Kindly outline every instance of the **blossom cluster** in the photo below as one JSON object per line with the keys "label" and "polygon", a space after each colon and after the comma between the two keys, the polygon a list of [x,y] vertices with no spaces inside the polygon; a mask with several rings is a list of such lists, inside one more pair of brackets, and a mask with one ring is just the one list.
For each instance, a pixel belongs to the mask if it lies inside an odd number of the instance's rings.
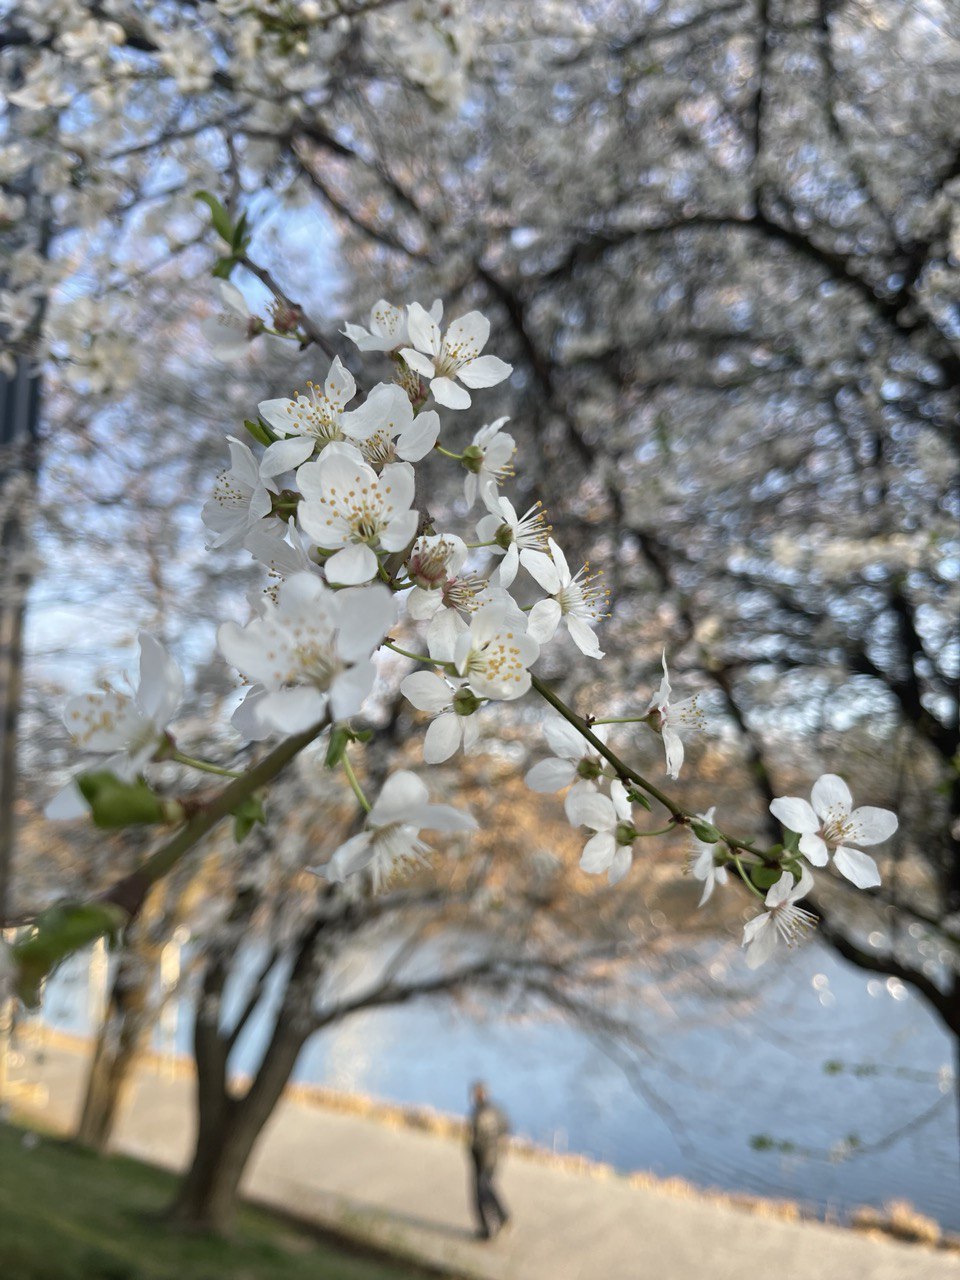
{"label": "blossom cluster", "polygon": [[346,7],[331,0],[213,0],[202,7],[179,0],[160,6],[125,0],[94,7],[82,0],[18,0],[0,16],[5,108],[0,118],[0,232],[9,233],[0,292],[0,369],[12,375],[18,354],[60,364],[67,380],[89,394],[123,391],[134,384],[149,344],[142,343],[129,298],[129,277],[149,277],[151,264],[143,261],[143,241],[162,245],[155,262],[161,266],[194,242],[199,225],[194,192],[224,185],[219,168],[237,151],[254,187],[272,186],[281,200],[302,200],[300,165],[289,161],[299,132],[335,133],[337,95],[344,99],[342,66],[350,61],[350,96],[364,83],[398,82],[415,88],[429,117],[460,108],[477,39],[464,0],[360,0]]}
{"label": "blossom cluster", "polygon": [[[229,460],[202,512],[210,549],[244,548],[269,571],[272,581],[248,622],[225,621],[218,631],[219,652],[249,685],[232,723],[250,741],[330,726],[330,764],[341,764],[364,812],[363,828],[337,849],[317,873],[337,882],[365,874],[375,886],[426,851],[421,831],[466,832],[477,824],[454,806],[432,804],[424,781],[405,770],[390,775],[371,804],[348,759],[352,722],[376,687],[378,654],[395,654],[417,666],[402,679],[400,692],[427,719],[422,758],[433,765],[475,745],[492,707],[544,689],[532,670],[548,646],[567,645],[593,663],[604,657],[596,632],[606,614],[607,592],[585,564],[574,572],[538,502],[521,515],[506,491],[514,474],[516,444],[503,417],[479,428],[464,448],[455,416],[479,393],[508,379],[512,366],[487,351],[490,323],[476,310],[444,324],[441,304],[400,307],[380,300],[365,325],[348,324],[342,333],[360,352],[389,357],[394,377],[364,391],[339,357],[305,390],[259,403],[251,444],[228,436]],[[565,792],[564,809],[572,828],[587,831],[579,867],[614,884],[627,877],[643,839],[686,829],[693,841],[688,868],[703,885],[701,906],[735,875],[765,908],[743,930],[748,965],[763,963],[779,941],[795,942],[816,920],[802,903],[814,883],[811,869],[828,864],[862,890],[880,884],[876,862],[860,849],[890,838],[898,819],[883,808],[855,807],[844,780],[827,773],[813,785],[811,800],[781,796],[770,807],[787,834],[773,850],[729,836],[716,826],[716,806],[692,815],[668,801],[669,825],[653,831],[641,815],[660,794],[611,749],[611,734],[650,732],[662,743],[665,773],[676,780],[684,764],[684,735],[704,725],[697,697],[675,698],[664,651],[660,684],[632,716],[584,720],[551,695],[557,713],[544,724],[550,755],[532,766],[525,779],[535,793]],[[110,765],[121,778],[140,773],[152,757],[172,758],[168,723],[181,696],[182,678],[155,640],[142,636],[141,684],[133,695],[106,691],[70,702],[66,721],[86,749],[112,753]],[[431,467],[454,466],[462,473],[466,525],[442,528],[425,508]]]}

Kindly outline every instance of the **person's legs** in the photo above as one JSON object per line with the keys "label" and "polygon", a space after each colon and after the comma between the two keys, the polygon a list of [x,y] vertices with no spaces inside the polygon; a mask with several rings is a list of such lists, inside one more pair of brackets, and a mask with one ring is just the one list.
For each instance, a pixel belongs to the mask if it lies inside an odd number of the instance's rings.
{"label": "person's legs", "polygon": [[479,1234],[485,1238],[491,1238],[504,1226],[508,1216],[505,1212],[492,1184],[492,1172],[475,1166],[475,1192],[477,1216],[479,1225]]}
{"label": "person's legs", "polygon": [[488,1179],[478,1163],[474,1161],[473,1172],[474,1204],[478,1226],[478,1234],[487,1239],[492,1235],[491,1228],[488,1218],[489,1209],[488,1190]]}

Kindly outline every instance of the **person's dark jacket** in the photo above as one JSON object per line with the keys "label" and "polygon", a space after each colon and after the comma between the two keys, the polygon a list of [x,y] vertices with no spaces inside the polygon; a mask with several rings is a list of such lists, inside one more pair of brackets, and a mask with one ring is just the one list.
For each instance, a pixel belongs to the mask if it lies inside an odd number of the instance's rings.
{"label": "person's dark jacket", "polygon": [[509,1125],[503,1112],[491,1102],[487,1101],[475,1108],[471,1116],[470,1147],[471,1154],[478,1169],[486,1173],[492,1173],[496,1167],[501,1138],[509,1132]]}

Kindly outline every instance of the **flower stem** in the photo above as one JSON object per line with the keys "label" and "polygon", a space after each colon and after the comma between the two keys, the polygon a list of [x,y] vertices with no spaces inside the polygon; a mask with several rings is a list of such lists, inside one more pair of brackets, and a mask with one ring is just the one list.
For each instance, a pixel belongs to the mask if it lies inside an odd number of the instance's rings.
{"label": "flower stem", "polygon": [[[385,639],[381,644],[381,647],[385,647],[398,654],[412,660],[430,664],[434,663],[433,659],[427,655],[414,653],[399,646],[389,640]],[[436,663],[433,665],[443,666],[443,663]]]}
{"label": "flower stem", "polygon": [[604,718],[592,718],[590,722],[593,725],[607,725],[616,724],[643,723],[648,721],[648,715],[635,716]]}
{"label": "flower stem", "polygon": [[[589,742],[596,752],[610,763],[621,781],[632,783],[655,799],[670,812],[677,824],[686,825],[699,815],[689,813],[637,771],[628,765],[609,747],[594,734],[586,720],[574,711],[547,685],[537,675],[532,675],[532,685],[540,695]],[[770,860],[767,855],[750,843],[728,835],[717,827],[722,841],[730,848],[732,856],[735,850],[741,850],[758,858],[766,865]]]}
{"label": "flower stem", "polygon": [[662,828],[654,830],[645,830],[637,831],[637,837],[642,838],[659,836],[669,834],[677,830],[677,823],[672,823]]}
{"label": "flower stem", "polygon": [[731,851],[732,860],[742,881],[754,896],[765,902],[765,894],[758,889],[753,883],[746,871],[741,860],[736,854]]}
{"label": "flower stem", "polygon": [[168,758],[172,759],[179,763],[198,770],[223,777],[238,778],[243,776],[242,771],[231,770],[197,758],[192,757],[178,750],[174,750]]}
{"label": "flower stem", "polygon": [[343,754],[341,762],[348,781],[360,805],[364,812],[369,813],[372,807],[366,797],[346,753]]}
{"label": "flower stem", "polygon": [[448,450],[436,443],[433,448],[440,454],[453,460],[459,461],[463,461],[463,455]]}

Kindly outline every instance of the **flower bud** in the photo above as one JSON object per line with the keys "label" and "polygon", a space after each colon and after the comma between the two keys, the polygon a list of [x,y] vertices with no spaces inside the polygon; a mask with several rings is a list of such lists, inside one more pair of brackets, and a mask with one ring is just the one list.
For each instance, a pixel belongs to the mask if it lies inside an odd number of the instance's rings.
{"label": "flower bud", "polygon": [[713,824],[701,819],[695,819],[690,822],[690,829],[696,838],[707,844],[712,844],[716,843],[722,839],[721,833]]}

